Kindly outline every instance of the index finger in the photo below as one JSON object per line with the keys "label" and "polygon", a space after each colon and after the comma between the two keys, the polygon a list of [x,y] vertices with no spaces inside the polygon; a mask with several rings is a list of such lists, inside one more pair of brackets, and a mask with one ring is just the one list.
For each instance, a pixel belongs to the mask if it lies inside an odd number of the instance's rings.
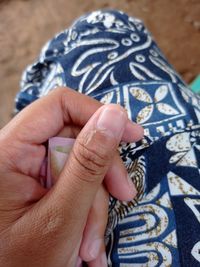
{"label": "index finger", "polygon": [[70,124],[82,126],[86,124],[86,123],[92,115],[102,104],[99,102],[89,97],[68,88],[59,88],[52,91],[49,95],[45,96],[31,104],[14,117],[14,118],[3,130],[7,136],[13,136],[24,143],[40,144],[46,141],[51,137],[57,135],[59,131],[61,131],[64,126]]}
{"label": "index finger", "polygon": [[[36,144],[40,144],[45,142],[51,137],[55,136],[62,130],[65,125],[73,125],[83,127],[101,105],[103,104],[94,99],[69,88],[59,88],[52,91],[49,95],[45,96],[31,104],[23,110],[5,127],[1,130],[1,137],[5,136],[11,140],[17,140],[23,143]],[[122,138],[123,141],[131,142],[140,140],[143,135],[143,131],[142,127],[136,124],[132,124],[129,120],[127,124],[125,131]]]}

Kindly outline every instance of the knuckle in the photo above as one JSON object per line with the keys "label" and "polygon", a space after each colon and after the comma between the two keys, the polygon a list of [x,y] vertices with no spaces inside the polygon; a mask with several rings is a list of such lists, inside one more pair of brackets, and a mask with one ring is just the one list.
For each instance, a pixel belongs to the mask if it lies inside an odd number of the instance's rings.
{"label": "knuckle", "polygon": [[[100,176],[104,174],[109,162],[109,155],[108,155],[106,147],[105,147],[98,142],[97,138],[89,137],[84,135],[82,138],[78,138],[77,141],[77,145],[75,149],[73,151],[73,156],[76,161],[77,161],[79,166],[84,172],[85,173],[89,174],[89,176],[85,175],[82,175],[88,179],[92,179],[93,176]],[[96,139],[96,142],[92,141],[92,139]],[[87,141],[90,140],[90,142]]]}
{"label": "knuckle", "polygon": [[73,151],[73,155],[75,159],[78,163],[79,167],[81,167],[84,172],[85,173],[89,174],[92,176],[96,175],[100,175],[102,174],[105,167],[104,163],[103,163],[101,158],[91,150],[79,144],[79,149],[78,153],[77,150]]}

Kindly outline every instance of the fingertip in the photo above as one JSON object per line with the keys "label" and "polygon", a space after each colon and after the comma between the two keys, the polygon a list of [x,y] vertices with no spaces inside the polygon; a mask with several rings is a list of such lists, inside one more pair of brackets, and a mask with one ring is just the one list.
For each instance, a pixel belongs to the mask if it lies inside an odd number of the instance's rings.
{"label": "fingertip", "polygon": [[134,199],[136,197],[137,193],[138,193],[136,188],[130,176],[129,175],[128,173],[127,176],[127,183],[129,186],[129,191],[127,193],[127,198],[124,200],[129,201],[130,201]]}
{"label": "fingertip", "polygon": [[126,142],[136,142],[142,139],[144,135],[144,128],[140,125],[136,123],[129,120],[128,120],[127,124],[125,128],[124,134],[123,135],[122,140]]}
{"label": "fingertip", "polygon": [[86,262],[89,262],[95,260],[99,255],[102,249],[102,246],[104,246],[104,240],[102,239],[98,239],[94,240],[90,240],[92,241],[90,243],[87,239],[87,242],[83,242],[82,246],[81,244],[80,254],[81,258]]}
{"label": "fingertip", "polygon": [[117,152],[110,167],[107,173],[104,181],[108,190],[111,195],[119,200],[124,201],[129,201],[134,199],[137,194],[137,191],[135,186],[131,178],[130,178],[123,162],[118,153],[117,155]]}
{"label": "fingertip", "polygon": [[[127,176],[121,177],[120,177],[113,187],[113,180],[108,176],[107,175],[105,179],[106,185],[106,186],[112,196],[121,201],[132,201],[137,195],[137,191],[135,186],[133,182],[131,184],[129,180],[125,177]],[[115,178],[118,178],[120,176],[115,176]]]}
{"label": "fingertip", "polygon": [[88,263],[88,267],[108,267],[107,258],[105,251],[101,253],[95,260]]}

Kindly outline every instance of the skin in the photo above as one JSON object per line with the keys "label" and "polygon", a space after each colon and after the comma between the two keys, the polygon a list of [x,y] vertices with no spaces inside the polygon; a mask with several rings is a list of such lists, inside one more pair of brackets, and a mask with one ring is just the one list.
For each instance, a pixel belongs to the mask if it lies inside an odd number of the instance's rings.
{"label": "skin", "polygon": [[[112,104],[103,106],[98,102],[88,97],[66,88],[61,88],[55,90],[47,96],[36,101],[21,112],[7,125],[0,132],[0,260],[1,266],[8,267],[41,267],[57,267],[76,266],[78,255],[87,262],[90,267],[106,266],[104,241],[103,237],[107,221],[108,199],[108,192],[119,199],[124,200],[130,200],[136,195],[136,191],[127,178],[127,172],[118,154],[117,149],[120,141],[134,142],[142,138],[143,130],[140,126],[130,122],[124,109],[117,105]],[[39,183],[40,177],[40,170],[46,151],[44,144],[49,138],[58,135],[77,138],[75,144],[56,184],[49,191]],[[110,122],[104,117],[108,118],[112,116]],[[118,121],[117,125],[112,121]]]}

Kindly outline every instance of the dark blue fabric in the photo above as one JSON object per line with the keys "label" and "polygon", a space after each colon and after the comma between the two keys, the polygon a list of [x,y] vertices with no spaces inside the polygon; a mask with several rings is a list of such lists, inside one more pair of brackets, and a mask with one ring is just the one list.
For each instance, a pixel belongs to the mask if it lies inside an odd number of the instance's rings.
{"label": "dark blue fabric", "polygon": [[130,17],[121,11],[109,10],[90,12],[79,19],[68,29],[59,34],[49,42],[44,47],[37,62],[27,68],[22,78],[21,89],[16,98],[16,113],[30,103],[43,96],[58,86],[67,86],[92,97],[104,103],[117,103],[125,107],[130,119],[144,126],[145,136],[141,142],[129,144],[123,144],[120,148],[121,155],[130,175],[138,190],[137,198],[129,203],[120,202],[110,196],[109,218],[106,235],[108,262],[110,266],[122,267],[133,266],[200,266],[200,97],[192,93],[173,68],[167,61],[148,31],[140,20]]}

